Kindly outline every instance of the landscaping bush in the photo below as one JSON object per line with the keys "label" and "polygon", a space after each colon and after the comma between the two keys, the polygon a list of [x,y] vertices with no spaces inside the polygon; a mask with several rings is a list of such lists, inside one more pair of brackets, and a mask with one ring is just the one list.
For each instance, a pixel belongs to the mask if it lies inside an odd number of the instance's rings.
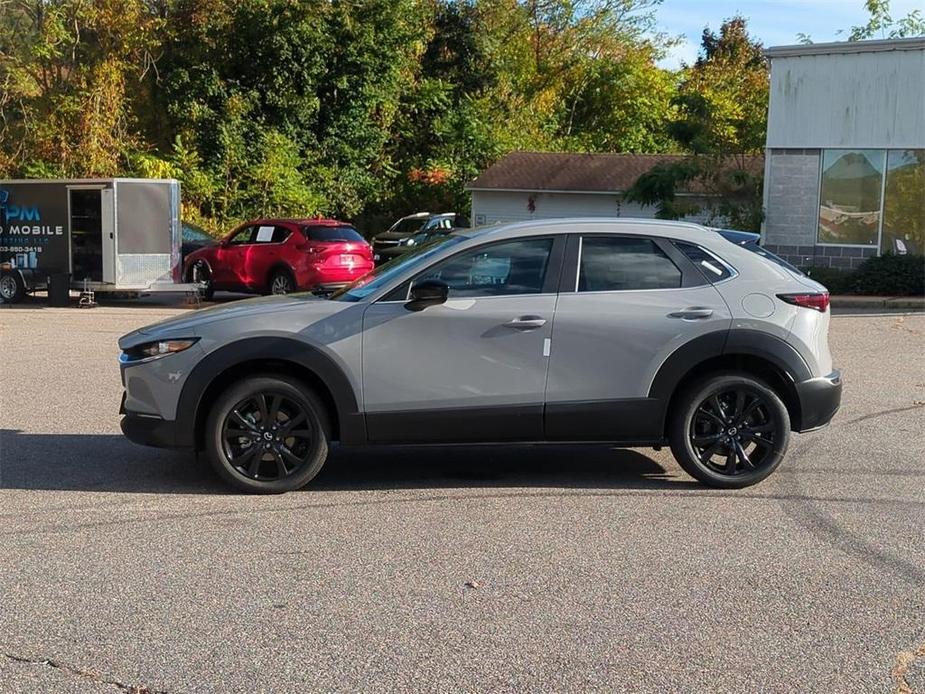
{"label": "landscaping bush", "polygon": [[854,293],[853,284],[854,272],[849,270],[824,267],[812,267],[803,269],[805,273],[814,280],[824,285],[832,295]]}
{"label": "landscaping bush", "polygon": [[812,267],[805,269],[806,274],[826,287],[832,295],[847,294],[893,296],[925,296],[925,255],[898,255],[888,254],[882,256],[868,258],[854,271],[834,268]]}
{"label": "landscaping bush", "polygon": [[925,255],[899,255],[887,254],[882,256],[867,259],[854,271],[852,281],[854,293],[866,295],[905,296],[925,296]]}

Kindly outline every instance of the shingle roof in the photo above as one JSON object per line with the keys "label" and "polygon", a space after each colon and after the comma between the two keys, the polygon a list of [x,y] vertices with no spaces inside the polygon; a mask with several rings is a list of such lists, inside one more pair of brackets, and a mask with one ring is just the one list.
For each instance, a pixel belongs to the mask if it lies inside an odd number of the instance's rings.
{"label": "shingle roof", "polygon": [[[619,192],[625,192],[640,175],[648,171],[656,164],[684,159],[687,155],[647,154],[599,154],[577,153],[519,152],[510,153],[492,165],[466,187],[470,190],[493,190]],[[760,171],[763,157],[749,157],[749,165]]]}

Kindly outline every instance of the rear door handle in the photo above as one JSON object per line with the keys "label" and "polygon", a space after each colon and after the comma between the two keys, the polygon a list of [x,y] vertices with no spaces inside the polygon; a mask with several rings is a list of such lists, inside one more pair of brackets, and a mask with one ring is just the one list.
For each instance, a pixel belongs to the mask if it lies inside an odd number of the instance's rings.
{"label": "rear door handle", "polygon": [[509,328],[517,330],[531,330],[545,326],[546,320],[541,317],[532,315],[528,315],[526,316],[521,316],[503,324],[503,326]]}
{"label": "rear door handle", "polygon": [[713,310],[708,308],[698,307],[692,307],[668,314],[668,317],[689,320],[705,319],[711,317],[713,314]]}

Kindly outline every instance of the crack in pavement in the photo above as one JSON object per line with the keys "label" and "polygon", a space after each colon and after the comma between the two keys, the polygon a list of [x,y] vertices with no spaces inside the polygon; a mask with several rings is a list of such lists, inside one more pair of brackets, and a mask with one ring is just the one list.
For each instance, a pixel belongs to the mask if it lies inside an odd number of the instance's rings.
{"label": "crack in pavement", "polygon": [[921,658],[925,658],[925,644],[923,644],[913,651],[902,651],[897,655],[891,672],[891,676],[894,681],[896,694],[916,694],[907,680],[906,676],[910,668],[917,659]]}
{"label": "crack in pavement", "polygon": [[2,653],[3,657],[14,662],[29,665],[35,665],[55,669],[69,675],[103,684],[114,686],[120,690],[134,694],[170,694],[165,690],[154,690],[142,685],[133,685],[109,678],[93,671],[73,666],[55,659],[45,658],[30,658],[9,653]]}
{"label": "crack in pavement", "polygon": [[900,413],[921,408],[925,403],[918,403],[910,406],[885,410],[876,412],[838,423],[843,425],[854,424],[874,418],[891,414]]}

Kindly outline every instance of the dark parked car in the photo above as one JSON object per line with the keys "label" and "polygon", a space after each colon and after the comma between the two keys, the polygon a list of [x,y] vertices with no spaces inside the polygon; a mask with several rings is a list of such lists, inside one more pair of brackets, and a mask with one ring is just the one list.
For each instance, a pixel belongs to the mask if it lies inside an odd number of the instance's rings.
{"label": "dark parked car", "polygon": [[374,260],[377,265],[387,262],[434,239],[445,236],[451,233],[454,229],[442,228],[434,228],[427,231],[422,231],[404,239],[399,244],[381,249],[374,254]]}
{"label": "dark parked car", "polygon": [[202,228],[194,224],[187,222],[182,222],[181,253],[183,260],[193,252],[202,248],[218,245],[219,241]]}
{"label": "dark parked car", "polygon": [[[373,237],[372,242],[374,258],[378,264],[404,252],[414,245],[410,241],[411,237],[420,233],[449,232],[454,229],[462,229],[470,227],[469,219],[464,216],[453,212],[434,214],[427,212],[421,212],[401,218],[393,224],[388,230]],[[385,254],[396,247],[404,247],[402,251],[396,254]]]}

